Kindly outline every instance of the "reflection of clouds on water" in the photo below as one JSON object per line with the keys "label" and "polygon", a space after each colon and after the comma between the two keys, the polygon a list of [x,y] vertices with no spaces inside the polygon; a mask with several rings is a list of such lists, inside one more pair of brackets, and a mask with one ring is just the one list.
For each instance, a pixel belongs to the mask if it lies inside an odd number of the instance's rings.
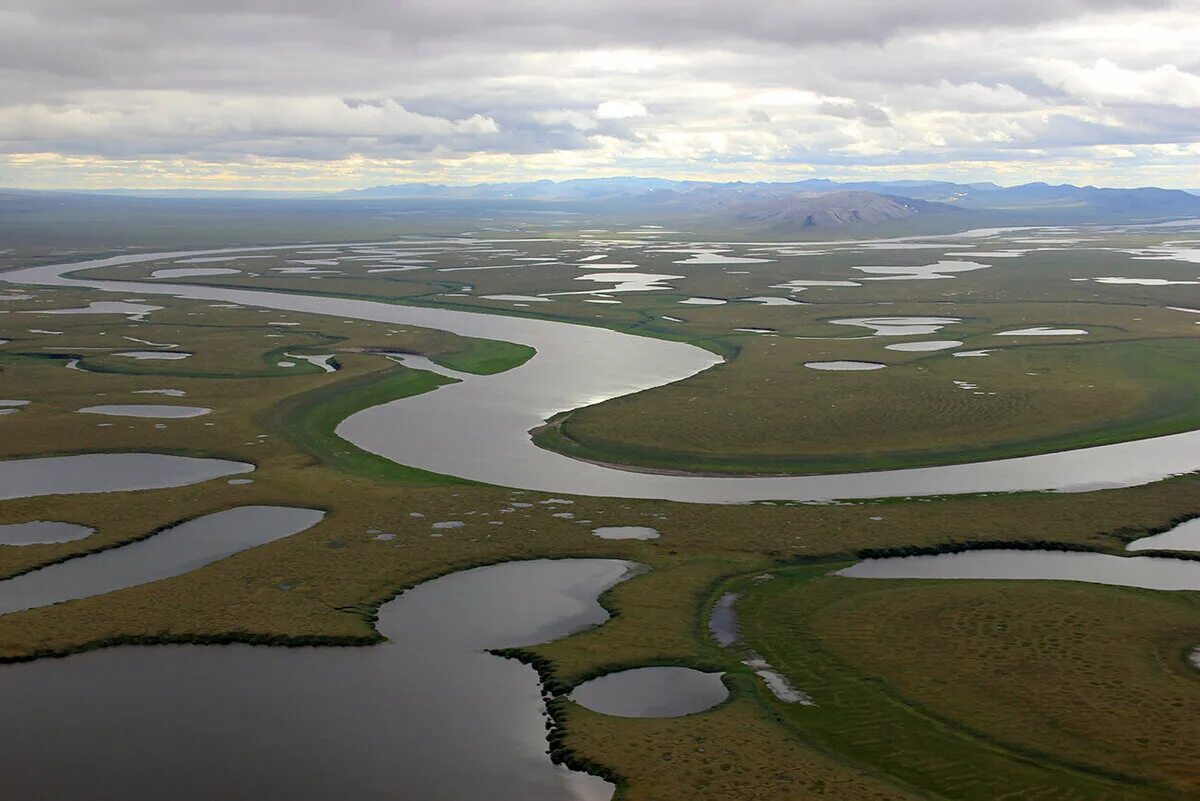
{"label": "reflection of clouds on water", "polygon": [[804,363],[805,368],[824,371],[872,371],[886,368],[886,365],[880,363],[860,361],[840,360],[842,361],[813,361]]}
{"label": "reflection of clouds on water", "polygon": [[600,294],[665,290],[673,289],[673,286],[661,282],[682,279],[686,276],[648,273],[606,273],[593,273],[577,277],[573,280],[615,284],[611,287],[578,292],[565,292],[547,293],[553,295],[592,294]]}
{"label": "reflection of clouds on water", "polygon": [[1129,557],[1083,552],[987,549],[954,553],[864,560],[848,568],[837,571],[836,575],[865,579],[897,579],[1062,580],[1161,590],[1200,590],[1200,562],[1143,556]]}
{"label": "reflection of clouds on water", "polygon": [[1200,263],[1200,248],[1194,247],[1176,247],[1169,244],[1161,247],[1151,247],[1139,250],[1126,250],[1120,251],[1128,254],[1138,261],[1177,261],[1191,263]]}
{"label": "reflection of clouds on water", "polygon": [[131,358],[138,360],[180,360],[188,358],[194,354],[188,352],[174,351],[175,352],[163,351],[127,351],[114,354],[116,356]]}
{"label": "reflection of clouds on water", "polygon": [[925,335],[937,333],[945,326],[962,322],[961,318],[945,317],[897,316],[893,317],[849,318],[830,320],[831,324],[872,328],[875,336],[898,336]]}
{"label": "reflection of clouds on water", "polygon": [[846,280],[797,279],[794,279],[783,283],[770,285],[770,288],[785,289],[794,292],[799,292],[811,287],[859,287],[863,285],[859,282]]}
{"label": "reflection of clouds on water", "polygon": [[737,264],[768,263],[775,260],[762,258],[727,256],[721,253],[709,252],[694,253],[686,259],[673,262],[681,265],[692,265],[701,264],[705,265],[720,264]]}
{"label": "reflection of clouds on water", "polygon": [[69,315],[82,314],[114,314],[123,315],[132,321],[143,321],[149,313],[163,309],[163,307],[123,301],[92,301],[87,307],[52,309],[27,310],[21,313],[33,314]]}
{"label": "reflection of clouds on water", "polygon": [[275,257],[267,255],[235,255],[231,256],[215,256],[195,257],[177,260],[173,263],[180,264],[192,264],[215,263],[254,259],[270,259]]}
{"label": "reflection of clouds on water", "polygon": [[203,407],[164,405],[99,405],[78,409],[78,413],[128,417],[174,419],[181,419],[202,416],[208,414],[213,410]]}
{"label": "reflection of clouds on water", "polygon": [[152,271],[149,277],[153,279],[171,279],[240,274],[241,270],[230,268],[165,268]]}
{"label": "reflection of clouds on water", "polygon": [[880,281],[885,280],[925,280],[953,278],[952,273],[967,272],[987,268],[989,265],[968,261],[947,261],[943,260],[930,265],[916,266],[863,266],[851,268],[871,275],[864,280]]}
{"label": "reflection of clouds on water", "polygon": [[1135,540],[1126,546],[1126,550],[1163,550],[1200,551],[1200,518],[1194,518],[1176,526],[1170,530]]}
{"label": "reflection of clouds on water", "polygon": [[[1078,489],[1149,481],[1153,477],[1195,470],[1194,433],[991,462],[860,474],[734,479],[637,474],[579,461],[532,447],[527,432],[556,412],[628,394],[692,375],[718,360],[713,356],[680,343],[621,334],[610,330],[523,317],[485,314],[330,297],[216,287],[159,284],[136,291],[254,305],[263,308],[426,326],[470,336],[482,336],[532,345],[538,354],[518,371],[471,379],[404,400],[399,415],[387,404],[357,413],[338,425],[339,435],[387,458],[438,472],[511,486],[605,496],[656,497],[714,502],[767,498],[818,499],[1026,489]],[[6,282],[79,286],[60,274],[82,266],[49,265],[2,274]],[[957,318],[901,318],[903,337],[954,322]],[[163,256],[147,254],[83,263],[103,268]],[[89,286],[131,292],[128,283],[88,281]],[[596,271],[613,284],[642,274]],[[595,298],[613,290],[596,289],[584,294]]]}
{"label": "reflection of clouds on water", "polygon": [[489,295],[479,296],[483,299],[500,301],[531,302],[551,302],[551,298],[546,297],[522,295],[497,294],[499,295]]}
{"label": "reflection of clouds on water", "polygon": [[765,306],[777,306],[808,305],[801,302],[789,298],[772,296],[753,296],[749,297],[736,298],[735,300],[742,302],[753,302]]}
{"label": "reflection of clouds on water", "polygon": [[995,336],[1070,336],[1087,335],[1088,331],[1081,329],[1055,328],[1047,326],[1037,326],[1033,327],[996,333]]}
{"label": "reflection of clouds on water", "polygon": [[1200,284],[1200,280],[1174,280],[1158,278],[1136,278],[1114,277],[1097,277],[1090,279],[1097,283],[1115,285],[1127,285],[1158,286],[1184,284]]}
{"label": "reflection of clouds on water", "polygon": [[885,349],[894,351],[905,352],[932,352],[955,348],[963,345],[963,341],[947,340],[939,340],[937,341],[903,342],[886,345]]}

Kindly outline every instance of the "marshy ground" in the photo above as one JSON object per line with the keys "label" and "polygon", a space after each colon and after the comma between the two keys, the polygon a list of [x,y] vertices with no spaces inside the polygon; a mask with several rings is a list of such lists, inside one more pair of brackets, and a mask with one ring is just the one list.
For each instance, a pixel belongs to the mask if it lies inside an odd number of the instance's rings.
{"label": "marshy ground", "polygon": [[[91,598],[0,616],[0,659],[18,660],[128,642],[371,643],[373,609],[404,587],[471,565],[538,557],[593,556],[633,560],[652,569],[616,586],[604,600],[617,616],[598,628],[536,648],[561,691],[616,668],[677,664],[727,673],[730,699],[712,710],[676,719],[606,717],[560,700],[567,748],[622,778],[621,798],[1198,798],[1200,676],[1185,656],[1200,640],[1196,595],[1067,583],[866,581],[827,576],[865,549],[934,548],[973,543],[1057,543],[1120,554],[1127,541],[1200,513],[1200,476],[1187,475],[1137,487],[1072,494],[1004,494],[832,504],[709,505],[552,495],[480,485],[401,466],[353,447],[332,431],[356,410],[435,388],[449,379],[399,365],[372,350],[410,351],[464,372],[499,372],[531,357],[527,348],[416,328],[150,296],[140,300],[162,308],[134,321],[127,314],[27,315],[114,299],[112,293],[4,287],[0,306],[0,397],[30,401],[0,418],[0,458],[137,450],[253,462],[254,473],[190,486],[114,494],[49,496],[0,502],[0,525],[50,519],[96,529],[82,540],[0,547],[0,577],[138,539],[188,519],[243,505],[302,506],[327,512],[314,527],[180,576]],[[1200,428],[1200,315],[1169,307],[1200,307],[1192,286],[1097,283],[1092,277],[1196,278],[1200,264],[1138,259],[1126,252],[1163,242],[1147,234],[1098,234],[1095,248],[1040,251],[1017,235],[975,249],[1030,250],[1019,257],[977,258],[984,267],[932,279],[873,281],[855,266],[918,267],[967,252],[961,240],[936,251],[839,246],[817,255],[792,255],[766,245],[731,248],[731,255],[767,261],[714,263],[646,238],[606,243],[552,233],[535,241],[389,246],[387,254],[306,245],[265,258],[190,265],[243,270],[187,280],[541,316],[690,341],[726,356],[727,363],[681,382],[571,413],[538,441],[571,454],[654,469],[740,473],[852,470],[995,458]],[[956,318],[936,333],[887,338],[833,319],[905,316]],[[144,403],[209,407],[207,416],[166,420],[79,414],[85,406]],[[706,630],[709,608],[728,589],[737,588],[742,645],[720,649]],[[783,703],[742,663],[748,646],[817,702],[812,706]],[[599,273],[659,275],[667,290],[613,291],[622,281],[577,280]],[[805,360],[884,361],[887,370],[842,373],[806,370]],[[135,279],[182,265],[170,261],[96,271],[96,277]],[[651,526],[657,539],[603,539],[590,533],[600,526]],[[1074,337],[1000,337],[997,333],[1036,325],[1087,330]],[[888,350],[897,341],[961,340],[961,348],[924,352]],[[137,359],[116,355],[133,349],[191,354],[187,359]],[[334,373],[294,355],[333,355]],[[857,284],[780,289],[799,279]],[[735,299],[760,296],[802,301],[784,306]],[[549,301],[485,300],[482,295],[543,296]],[[0,256],[16,267],[51,254]],[[681,304],[689,297],[724,298],[725,304]]]}

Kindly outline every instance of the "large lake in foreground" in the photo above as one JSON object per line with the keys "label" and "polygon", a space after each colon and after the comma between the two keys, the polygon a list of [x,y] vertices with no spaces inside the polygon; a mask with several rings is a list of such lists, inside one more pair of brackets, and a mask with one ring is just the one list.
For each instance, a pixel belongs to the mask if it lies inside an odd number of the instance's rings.
{"label": "large lake in foreground", "polygon": [[339,798],[357,801],[464,801],[605,801],[614,788],[600,779],[550,764],[540,686],[534,670],[515,661],[490,655],[484,648],[541,643],[602,622],[608,617],[595,598],[629,574],[633,565],[616,560],[521,561],[461,572],[427,582],[383,606],[377,626],[389,641],[372,647],[297,649],[243,646],[149,646],[112,648],[56,660],[0,666],[0,772],[4,776],[1,797],[24,801],[328,801]]}

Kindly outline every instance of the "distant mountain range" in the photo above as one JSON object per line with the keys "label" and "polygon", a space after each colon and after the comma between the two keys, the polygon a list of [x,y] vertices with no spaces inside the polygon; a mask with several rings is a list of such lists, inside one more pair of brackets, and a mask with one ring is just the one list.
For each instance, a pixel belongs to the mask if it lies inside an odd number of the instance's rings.
{"label": "distant mountain range", "polygon": [[963,184],[938,181],[903,181],[836,182],[825,178],[783,183],[763,182],[737,182],[723,183],[625,177],[515,183],[488,183],[465,186],[412,183],[343,192],[342,197],[379,199],[420,198],[600,203],[613,208],[624,207],[698,221],[704,220],[776,230],[875,225],[922,216],[965,218],[964,212],[1002,213],[1037,222],[1129,222],[1200,216],[1200,197],[1190,192],[1149,187],[1128,189],[1034,183],[1005,187],[989,182]]}
{"label": "distant mountain range", "polygon": [[569,213],[594,223],[632,224],[638,220],[734,235],[801,235],[826,229],[871,230],[871,235],[944,232],[972,227],[1085,223],[1131,223],[1200,217],[1200,195],[1192,192],[1148,187],[1129,189],[1035,183],[1006,187],[988,182],[966,183],[911,180],[840,182],[821,178],[794,182],[710,182],[628,177],[478,184],[463,186],[426,183],[407,183],[330,193],[260,191],[153,190],[115,190],[69,193],[7,192],[0,205],[15,213],[39,204],[38,197],[71,195],[81,202],[112,205],[118,198],[149,203],[196,203],[195,211],[253,203],[257,213],[280,215],[302,212],[332,215],[426,215],[440,219],[487,220],[493,215],[541,212]]}
{"label": "distant mountain range", "polygon": [[795,192],[772,187],[750,192],[730,187],[716,188],[677,194],[657,192],[645,199],[648,212],[729,228],[782,232],[819,228],[836,228],[846,226],[872,226],[909,220],[920,215],[939,217],[963,217],[963,212],[946,204],[860,190],[845,190],[822,192]]}

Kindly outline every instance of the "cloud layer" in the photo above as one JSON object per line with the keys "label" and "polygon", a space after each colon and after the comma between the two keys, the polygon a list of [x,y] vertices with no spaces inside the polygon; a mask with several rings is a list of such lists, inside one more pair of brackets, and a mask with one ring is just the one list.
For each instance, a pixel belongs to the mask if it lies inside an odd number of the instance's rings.
{"label": "cloud layer", "polygon": [[668,0],[565,3],[554,0],[361,0],[336,4],[315,0],[8,0],[0,11],[0,186],[263,186],[329,188],[405,180],[463,181],[613,174],[772,179],[812,176],[930,177],[1200,186],[1200,0],[957,0],[888,0],[719,2]]}

